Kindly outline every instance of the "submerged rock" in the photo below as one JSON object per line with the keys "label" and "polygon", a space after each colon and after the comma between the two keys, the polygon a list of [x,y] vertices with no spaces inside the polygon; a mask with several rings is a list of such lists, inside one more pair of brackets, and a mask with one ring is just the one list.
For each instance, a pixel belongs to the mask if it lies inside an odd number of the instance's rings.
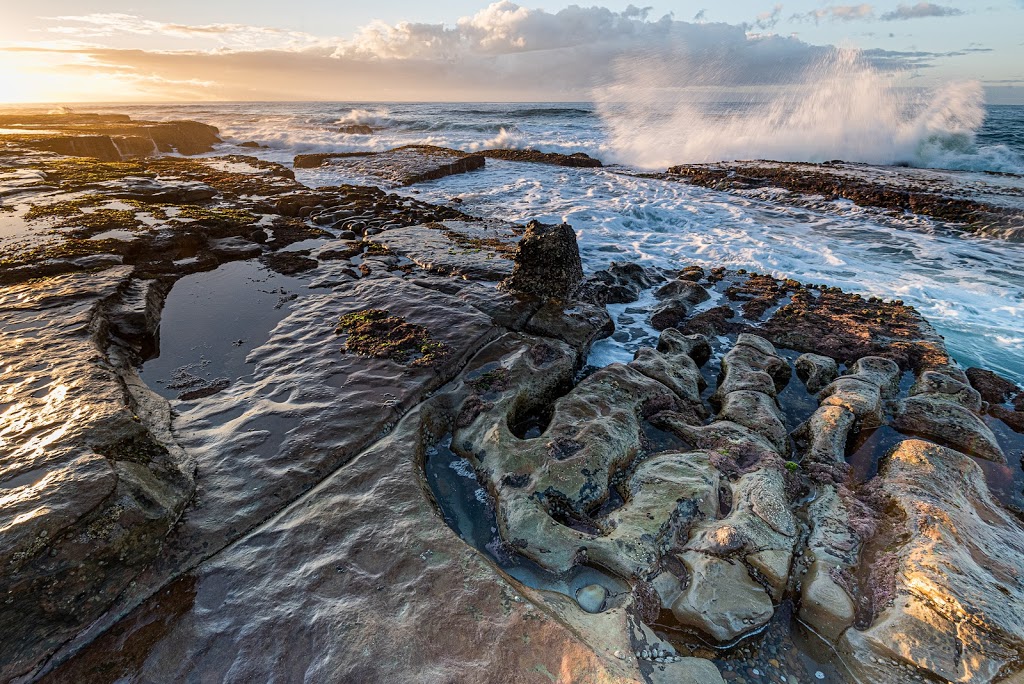
{"label": "submerged rock", "polygon": [[582,609],[589,613],[598,613],[603,610],[608,594],[607,590],[602,586],[597,584],[593,584],[582,588],[577,592],[576,597],[577,601]]}

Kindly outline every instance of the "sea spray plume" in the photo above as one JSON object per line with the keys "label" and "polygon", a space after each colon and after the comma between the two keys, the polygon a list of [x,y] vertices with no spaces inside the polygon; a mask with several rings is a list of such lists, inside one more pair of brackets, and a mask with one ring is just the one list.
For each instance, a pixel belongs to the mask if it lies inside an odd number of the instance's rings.
{"label": "sea spray plume", "polygon": [[682,51],[622,59],[616,66],[616,83],[600,91],[595,99],[607,128],[617,160],[649,169],[675,164],[761,158],[788,161],[824,161],[834,159],[880,164],[939,165],[985,168],[984,160],[963,159],[975,153],[974,136],[984,121],[983,92],[979,83],[952,84],[929,92],[900,87],[897,73],[882,71],[868,63],[859,51],[836,49],[810,67],[799,67],[787,78],[784,61],[771,89],[744,82],[725,56],[718,54],[693,55]]}

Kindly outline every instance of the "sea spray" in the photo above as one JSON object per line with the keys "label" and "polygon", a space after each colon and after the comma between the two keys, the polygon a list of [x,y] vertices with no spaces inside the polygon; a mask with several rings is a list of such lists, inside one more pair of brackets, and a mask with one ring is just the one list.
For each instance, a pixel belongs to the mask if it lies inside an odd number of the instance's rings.
{"label": "sea spray", "polygon": [[[647,55],[623,59],[617,66],[615,83],[597,92],[598,110],[608,131],[609,143],[618,161],[645,168],[663,168],[673,164],[748,159],[819,162],[837,159],[875,164],[1018,172],[1024,171],[1024,159],[1005,147],[978,149],[975,135],[985,121],[984,91],[978,82],[953,83],[929,91],[901,86],[898,73],[880,71],[858,50],[832,50],[814,65],[790,75],[780,68],[772,87],[748,83],[720,56],[696,59],[690,55]],[[718,86],[723,83],[742,85],[726,88]]]}

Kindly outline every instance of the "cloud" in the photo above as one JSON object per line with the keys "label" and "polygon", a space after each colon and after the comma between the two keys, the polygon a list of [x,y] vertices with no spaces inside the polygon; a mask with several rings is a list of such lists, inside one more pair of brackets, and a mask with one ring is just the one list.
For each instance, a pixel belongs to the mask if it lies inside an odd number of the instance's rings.
{"label": "cloud", "polygon": [[830,6],[818,9],[802,14],[794,14],[792,20],[813,20],[816,24],[826,20],[837,21],[850,21],[870,19],[874,17],[874,10],[871,4],[860,4],[856,5],[848,5]]}
{"label": "cloud", "polygon": [[758,15],[752,25],[752,27],[762,30],[769,30],[775,27],[781,19],[781,13],[783,8],[783,4],[776,4],[772,10],[764,12]]}
{"label": "cloud", "polygon": [[[55,32],[67,39],[102,41],[116,35],[120,43],[139,43],[133,50],[102,45],[7,44],[7,50],[34,51],[62,59],[84,78],[94,75],[98,83],[91,100],[128,98],[258,100],[588,100],[595,89],[620,80],[621,64],[638,60],[686,65],[688,88],[771,88],[791,84],[833,52],[832,47],[811,45],[793,37],[750,34],[751,25],[681,22],[669,15],[653,18],[648,8],[630,6],[619,12],[600,7],[572,6],[554,13],[501,0],[452,24],[402,22],[395,24],[371,23],[345,39],[239,24],[190,25],[155,21],[133,14],[95,14],[56,18]],[[888,71],[928,65],[929,53],[878,52],[864,56],[873,67]],[[184,49],[142,49],[156,35],[184,40]],[[768,28],[778,21],[782,7],[778,5],[759,19],[758,27]]]}
{"label": "cloud", "polygon": [[962,15],[963,11],[953,7],[938,5],[928,2],[920,2],[914,5],[901,5],[895,10],[883,14],[880,18],[884,21],[905,20],[921,18],[955,16]]}
{"label": "cloud", "polygon": [[68,15],[44,18],[58,25],[47,28],[46,32],[81,38],[103,38],[121,35],[160,36],[183,39],[206,39],[213,40],[222,45],[236,48],[280,46],[291,49],[324,43],[325,39],[302,32],[241,24],[219,24],[191,25],[153,21],[136,15],[117,13],[95,13],[86,15]]}

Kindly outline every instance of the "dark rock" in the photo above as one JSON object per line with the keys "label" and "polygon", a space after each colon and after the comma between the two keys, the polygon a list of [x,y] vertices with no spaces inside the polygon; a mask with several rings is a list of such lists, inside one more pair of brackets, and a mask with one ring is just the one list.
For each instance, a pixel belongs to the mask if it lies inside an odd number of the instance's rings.
{"label": "dark rock", "polygon": [[382,152],[326,153],[296,155],[294,161],[294,168],[315,168],[328,164],[345,168],[353,173],[378,177],[396,185],[404,186],[483,168],[485,164],[485,158],[479,155],[428,145],[409,145]]}
{"label": "dark rock", "polygon": [[596,272],[585,280],[575,295],[577,299],[598,305],[630,303],[637,300],[643,290],[652,287],[661,277],[638,264],[613,262],[607,269]]}
{"label": "dark rock", "polygon": [[511,161],[541,163],[566,167],[589,168],[598,168],[603,166],[601,161],[581,152],[568,155],[556,153],[546,153],[535,150],[501,149],[494,149],[480,151],[479,154],[485,157]]}
{"label": "dark rock", "polygon": [[363,124],[352,124],[341,126],[338,131],[340,133],[350,135],[371,135],[374,131],[370,126]]}
{"label": "dark rock", "polygon": [[318,266],[318,261],[308,256],[309,252],[305,250],[296,252],[280,252],[268,254],[261,257],[261,261],[267,265],[267,267],[276,272],[285,275],[290,275],[314,269]]}
{"label": "dark rock", "polygon": [[1000,405],[1009,402],[1014,396],[1023,391],[1015,384],[991,371],[978,368],[971,368],[965,371],[971,385],[980,393],[983,400],[993,405]]}
{"label": "dark rock", "polygon": [[656,296],[663,301],[654,309],[651,319],[652,326],[657,330],[664,330],[678,325],[687,319],[696,305],[709,299],[710,295],[703,287],[696,283],[684,280],[676,280],[659,289]]}
{"label": "dark rock", "polygon": [[501,284],[508,290],[547,298],[568,299],[576,290],[583,279],[582,263],[575,233],[568,224],[546,225],[533,220],[528,225],[513,259],[515,265],[512,275]]}

